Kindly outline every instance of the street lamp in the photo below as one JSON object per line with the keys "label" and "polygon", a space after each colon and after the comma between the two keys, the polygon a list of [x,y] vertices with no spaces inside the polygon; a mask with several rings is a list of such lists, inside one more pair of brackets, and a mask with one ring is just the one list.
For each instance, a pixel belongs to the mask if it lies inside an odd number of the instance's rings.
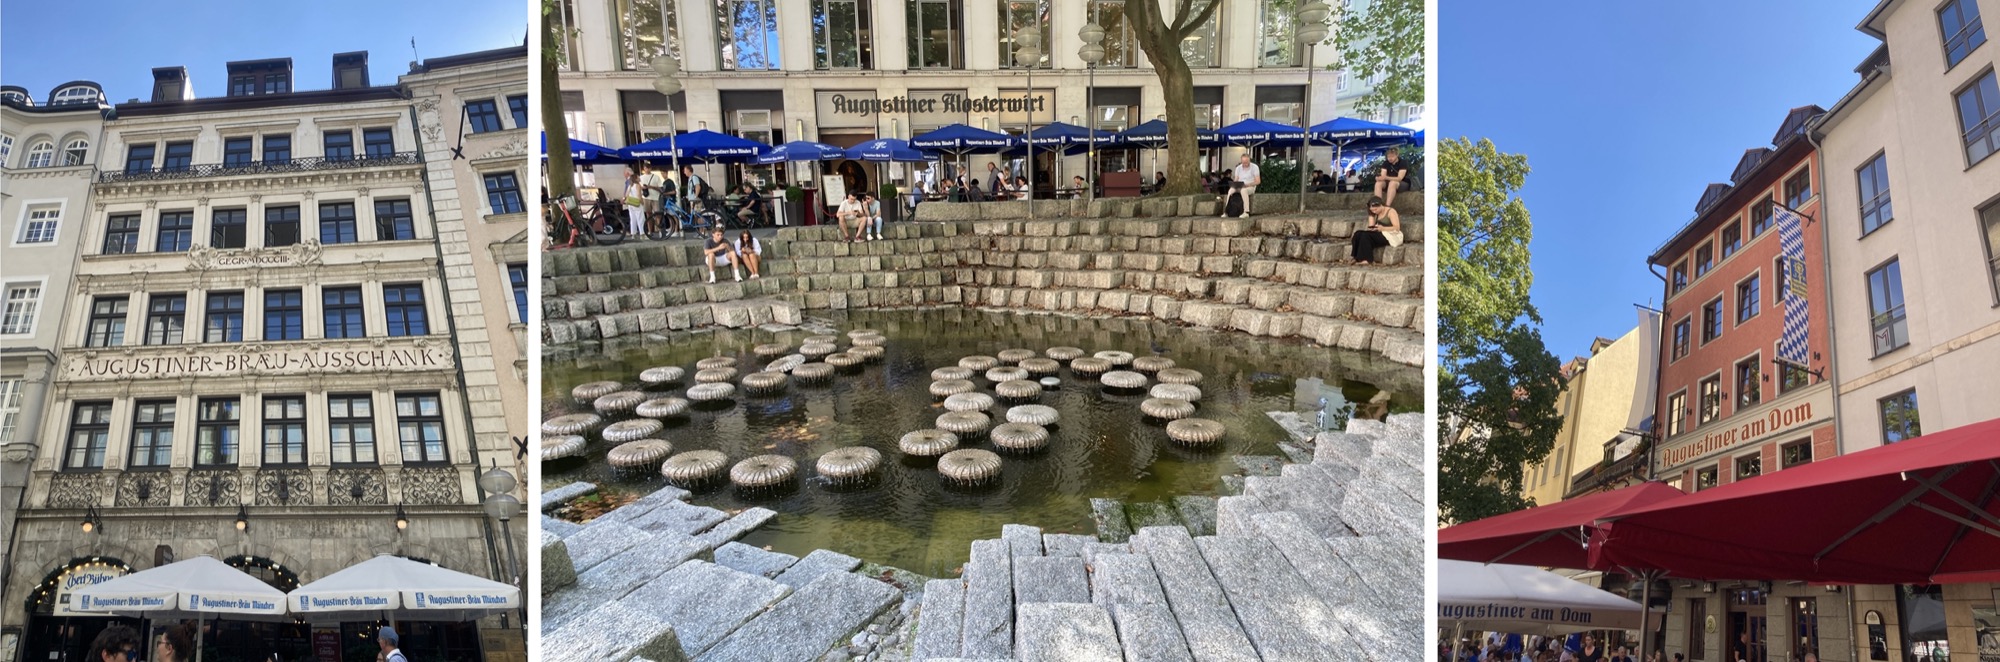
{"label": "street lamp", "polygon": [[663,54],[649,61],[656,74],[653,83],[653,88],[666,97],[667,110],[669,118],[669,145],[674,177],[678,178],[680,173],[678,158],[676,116],[672,104],[672,96],[682,91],[683,87],[680,81],[673,74],[681,69],[679,60],[671,55]]}
{"label": "street lamp", "polygon": [[502,530],[502,536],[506,544],[508,569],[511,584],[519,578],[518,561],[511,536],[510,521],[521,509],[521,502],[511,494],[516,484],[516,479],[511,473],[497,467],[497,460],[491,469],[480,476],[477,481],[479,487],[489,495],[481,504],[488,515],[500,521]]}
{"label": "street lamp", "polygon": [[1316,67],[1313,59],[1314,47],[1327,36],[1328,28],[1325,21],[1330,12],[1330,6],[1319,0],[1314,0],[1298,7],[1296,14],[1297,38],[1305,44],[1306,85],[1301,120],[1303,135],[1298,168],[1299,186],[1298,213],[1304,214],[1308,187],[1307,159],[1311,143],[1311,105],[1313,96],[1312,75]]}
{"label": "street lamp", "polygon": [[247,533],[249,525],[247,507],[243,505],[239,504],[239,511],[235,520],[234,525],[238,531]]}
{"label": "street lamp", "polygon": [[1028,219],[1034,220],[1033,200],[1035,189],[1035,181],[1034,146],[1032,142],[1034,95],[1032,80],[1032,72],[1038,65],[1042,53],[1039,26],[1028,26],[1017,30],[1013,36],[1016,47],[1014,52],[1016,67],[1024,60],[1029,64],[1026,80],[1027,88],[1027,97],[1024,101],[1027,114],[1026,132],[1027,136],[1027,183]]}
{"label": "street lamp", "polygon": [[1106,34],[1105,30],[1093,20],[1080,29],[1079,37],[1082,42],[1078,55],[1086,64],[1088,72],[1087,95],[1087,112],[1090,141],[1087,146],[1086,173],[1088,180],[1086,187],[1087,200],[1094,200],[1094,190],[1099,177],[1095,159],[1095,114],[1099,111],[1094,104],[1094,71],[1096,66],[1104,60],[1106,52],[1101,44]]}

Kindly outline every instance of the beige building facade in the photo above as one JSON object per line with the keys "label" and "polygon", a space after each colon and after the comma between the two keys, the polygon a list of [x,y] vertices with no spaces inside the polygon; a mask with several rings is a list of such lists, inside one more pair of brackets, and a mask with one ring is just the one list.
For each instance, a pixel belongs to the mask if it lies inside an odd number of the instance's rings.
{"label": "beige building facade", "polygon": [[1615,472],[1620,480],[1634,477],[1644,480],[1643,472],[1634,476],[1632,467],[1643,468],[1644,448],[1640,435],[1633,434],[1652,416],[1651,396],[1657,373],[1655,361],[1659,324],[1658,312],[1641,308],[1637,326],[1615,339],[1597,338],[1592,342],[1590,356],[1573,359],[1563,367],[1567,385],[1557,405],[1565,423],[1550,454],[1540,463],[1524,467],[1524,494],[1540,506],[1624,483],[1610,483]]}

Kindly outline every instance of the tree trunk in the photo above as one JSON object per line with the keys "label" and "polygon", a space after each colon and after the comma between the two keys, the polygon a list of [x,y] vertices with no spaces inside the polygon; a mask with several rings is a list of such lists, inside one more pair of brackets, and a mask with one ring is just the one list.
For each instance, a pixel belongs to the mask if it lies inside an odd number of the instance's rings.
{"label": "tree trunk", "polygon": [[1191,71],[1180,58],[1163,60],[1154,59],[1156,74],[1161,81],[1166,107],[1166,120],[1168,124],[1168,185],[1157,193],[1161,195],[1174,196],[1202,193],[1199,147],[1197,142],[1195,108],[1193,96]]}
{"label": "tree trunk", "polygon": [[560,22],[556,20],[553,3],[544,1],[543,8],[542,58],[539,64],[542,74],[541,99],[542,123],[546,138],[546,168],[544,172],[551,200],[558,200],[574,195],[574,168],[562,106],[560,89],[557,83],[559,74],[556,62],[559,34],[562,29]]}

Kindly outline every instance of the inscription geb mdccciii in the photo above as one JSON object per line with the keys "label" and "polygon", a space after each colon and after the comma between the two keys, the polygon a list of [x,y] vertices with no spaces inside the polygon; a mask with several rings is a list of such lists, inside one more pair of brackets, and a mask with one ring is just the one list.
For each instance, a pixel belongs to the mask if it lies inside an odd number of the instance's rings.
{"label": "inscription geb mdccciii", "polygon": [[70,355],[64,359],[64,376],[70,380],[109,380],[143,378],[213,377],[251,375],[279,375],[356,372],[411,372],[449,369],[452,365],[449,348],[437,343],[426,343],[421,345],[397,347],[295,348],[164,355]]}

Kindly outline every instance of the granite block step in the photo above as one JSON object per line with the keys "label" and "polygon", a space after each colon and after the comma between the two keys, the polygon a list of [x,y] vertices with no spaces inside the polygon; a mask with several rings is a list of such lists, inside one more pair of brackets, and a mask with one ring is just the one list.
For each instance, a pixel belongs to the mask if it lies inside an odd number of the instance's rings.
{"label": "granite block step", "polygon": [[777,582],[797,589],[807,585],[825,574],[847,573],[861,566],[861,561],[857,558],[820,548],[810,553],[786,569],[775,578]]}
{"label": "granite block step", "polygon": [[[662,661],[685,661],[675,629],[649,609],[614,602],[602,605],[592,612],[590,618],[550,632],[542,637],[542,659],[552,662],[620,662],[640,658]],[[607,632],[619,633],[614,637],[603,636]]]}
{"label": "granite block step", "polygon": [[1098,555],[1091,563],[1090,584],[1092,601],[1101,604],[1143,604],[1164,605],[1168,602],[1155,569],[1150,558],[1141,554],[1107,553]]}
{"label": "granite block step", "polygon": [[728,514],[713,508],[692,505],[679,501],[673,501],[658,506],[645,514],[626,521],[632,526],[654,533],[673,533],[691,536],[702,532],[728,519]]}
{"label": "granite block step", "polygon": [[1122,662],[1125,658],[1111,614],[1102,606],[1085,603],[1023,603],[1016,629],[1016,659],[1025,662]]}
{"label": "granite block step", "polygon": [[937,579],[924,583],[924,594],[919,613],[913,652],[914,660],[924,660],[957,656],[961,652],[966,590],[964,581],[956,579]]}
{"label": "granite block step", "polygon": [[1043,550],[1047,556],[1071,556],[1082,557],[1084,546],[1097,541],[1097,537],[1077,534],[1043,534],[1042,539]]}
{"label": "granite block step", "polygon": [[564,539],[575,568],[579,574],[586,572],[601,563],[633,547],[652,540],[655,535],[622,523],[612,522],[608,523],[595,523]]}
{"label": "granite block step", "polygon": [[[645,611],[674,626],[684,650],[696,657],[787,596],[792,589],[767,579],[702,561],[689,561],[678,566],[629,594],[619,602]],[[621,632],[614,629],[601,629],[592,635],[604,638],[606,633]],[[579,622],[589,622],[586,614]]]}
{"label": "granite block step", "polygon": [[1312,531],[1296,513],[1287,512],[1257,514],[1252,518],[1257,533],[1273,543],[1283,557],[1326,604],[1337,606],[1356,604],[1371,608],[1395,610],[1410,609],[1412,604],[1392,604],[1371,588],[1348,562],[1337,555],[1334,548]]}
{"label": "granite block step", "polygon": [[695,538],[708,549],[713,549],[742,536],[776,516],[776,512],[760,507],[752,507],[739,513],[703,532]]}
{"label": "granite block step", "polygon": [[1125,543],[1131,536],[1133,531],[1122,502],[1116,499],[1092,498],[1090,501],[1093,513],[1093,518],[1098,539],[1111,543]]}
{"label": "granite block step", "polygon": [[564,592],[562,600],[545,602],[543,613],[545,627],[564,625],[582,607],[619,599],[705,551],[689,537],[676,534],[659,535],[629,549],[585,572],[578,574],[575,584]]}
{"label": "granite block step", "polygon": [[773,579],[800,560],[791,555],[766,550],[736,542],[729,542],[715,549],[712,557],[716,564],[743,572]]}
{"label": "granite block step", "polygon": [[599,488],[595,484],[587,482],[573,482],[560,487],[544,490],[541,500],[541,509],[545,512],[556,508],[575,498],[595,493]]}
{"label": "granite block step", "polygon": [[1010,553],[1015,556],[1043,556],[1042,543],[1042,532],[1040,528],[1031,526],[1016,524],[1005,524],[1002,529],[1002,539],[1010,545]]}
{"label": "granite block step", "polygon": [[1161,585],[1193,657],[1199,662],[1251,662],[1259,659],[1256,651],[1231,608],[1225,593],[1210,571],[1192,539],[1182,527],[1154,527],[1142,529],[1133,538],[1133,551],[1149,556],[1157,569]]}
{"label": "granite block step", "polygon": [[1012,559],[1014,596],[1017,606],[1028,603],[1087,603],[1091,601],[1091,589],[1083,558],[1073,556],[1063,557],[1017,556]]}
{"label": "granite block step", "polygon": [[1216,497],[1198,496],[1178,496],[1173,499],[1174,510],[1193,536],[1214,535],[1216,527],[1217,513],[1217,501]]}
{"label": "granite block step", "polygon": [[1126,654],[1126,662],[1195,662],[1171,609],[1165,603],[1149,604],[1120,603],[1109,606],[1118,630],[1119,640]]}
{"label": "granite block step", "polygon": [[694,657],[699,662],[813,662],[840,645],[901,599],[901,592],[889,584],[855,574],[837,572],[824,574],[737,629],[713,647]]}
{"label": "granite block step", "polygon": [[541,569],[541,591],[544,598],[556,590],[574,584],[576,577],[574,566],[565,544],[559,536],[545,529],[540,533],[541,549],[540,563]]}
{"label": "granite block step", "polygon": [[566,537],[582,530],[583,525],[544,515],[541,518],[543,532],[560,537]]}
{"label": "granite block step", "polygon": [[1259,538],[1205,537],[1195,540],[1202,556],[1226,595],[1236,617],[1262,657],[1266,662],[1337,660],[1366,660],[1365,652],[1353,646],[1352,637],[1341,626],[1334,613],[1315,594],[1290,564],[1269,562],[1281,553],[1267,540]]}
{"label": "granite block step", "polygon": [[1170,504],[1158,502],[1134,502],[1126,504],[1126,513],[1133,529],[1170,526],[1177,527],[1185,527],[1184,523]]}
{"label": "granite block step", "polygon": [[1009,544],[1001,539],[974,541],[964,575],[966,590],[962,644],[960,654],[966,657],[1012,657],[1014,609],[1012,557]]}

